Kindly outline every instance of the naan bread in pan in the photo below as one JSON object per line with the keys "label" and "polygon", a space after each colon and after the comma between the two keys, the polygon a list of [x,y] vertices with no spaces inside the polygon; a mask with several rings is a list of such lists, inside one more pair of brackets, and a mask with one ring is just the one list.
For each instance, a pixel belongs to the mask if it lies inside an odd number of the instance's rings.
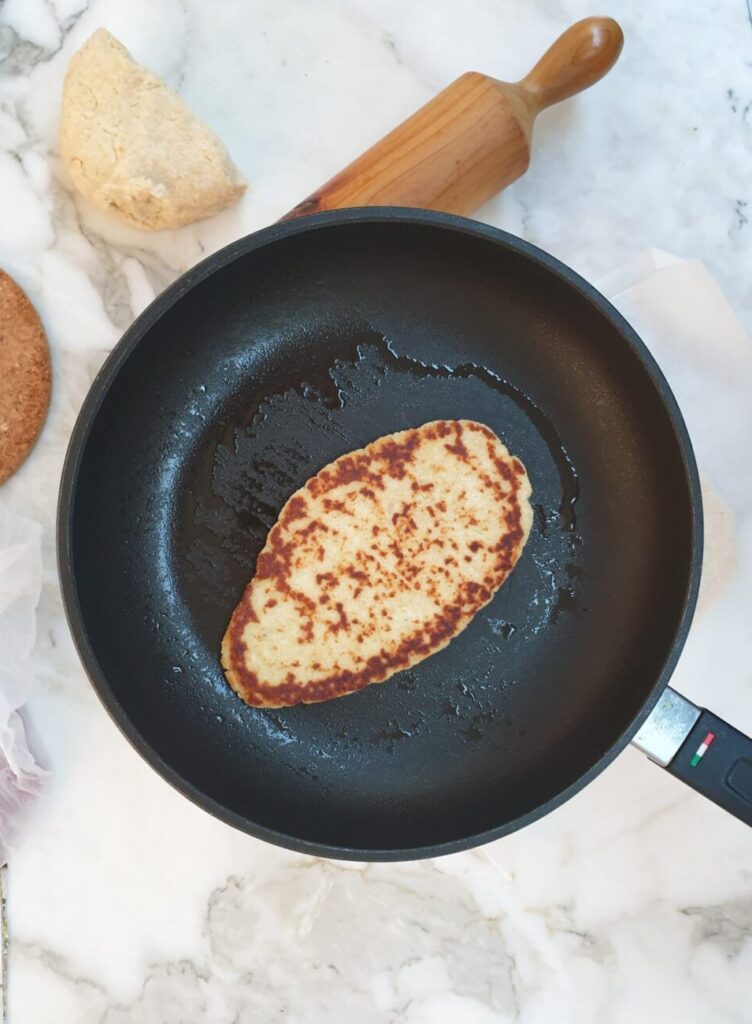
{"label": "naan bread in pan", "polygon": [[247,704],[259,707],[278,707],[323,701],[355,692],[413,666],[446,646],[491,599],[519,560],[532,525],[531,488],[524,466],[486,425],[468,420],[441,420],[380,438],[364,448],[346,454],[322,469],[287,501],[258,558],[255,575],[234,612],[222,643],[222,662],[228,682]]}

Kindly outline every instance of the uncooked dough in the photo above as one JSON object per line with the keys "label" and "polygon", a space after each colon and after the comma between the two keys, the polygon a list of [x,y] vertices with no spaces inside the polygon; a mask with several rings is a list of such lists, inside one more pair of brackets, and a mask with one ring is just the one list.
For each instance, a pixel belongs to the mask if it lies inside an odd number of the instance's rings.
{"label": "uncooked dough", "polygon": [[177,228],[216,213],[239,199],[248,187],[219,139],[155,73],[135,62],[126,48],[106,30],[99,28],[72,58],[64,82],[60,139],[62,155],[76,187],[87,198],[104,210],[115,212],[141,229]]}

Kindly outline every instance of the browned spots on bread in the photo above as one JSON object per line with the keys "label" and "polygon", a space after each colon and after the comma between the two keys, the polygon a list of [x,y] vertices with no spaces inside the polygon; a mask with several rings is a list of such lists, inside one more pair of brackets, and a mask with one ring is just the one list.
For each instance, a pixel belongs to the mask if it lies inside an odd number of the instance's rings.
{"label": "browned spots on bread", "polygon": [[320,701],[358,691],[424,659],[447,644],[495,594],[518,560],[532,524],[528,475],[488,427],[466,420],[437,422],[385,437],[326,466],[288,501],[258,558],[256,574],[235,611],[223,641],[222,660],[229,683],[247,703],[257,706],[283,706]]}

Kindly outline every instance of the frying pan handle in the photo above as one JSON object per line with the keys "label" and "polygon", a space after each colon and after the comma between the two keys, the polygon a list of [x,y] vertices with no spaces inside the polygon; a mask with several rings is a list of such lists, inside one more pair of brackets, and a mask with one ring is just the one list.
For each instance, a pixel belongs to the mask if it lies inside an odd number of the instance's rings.
{"label": "frying pan handle", "polygon": [[534,118],[541,109],[569,97],[595,83],[616,63],[624,41],[621,28],[611,17],[592,17],[580,20],[564,32],[520,83],[506,83],[473,71],[464,74],[324,185],[290,211],[282,220],[332,209],[368,206],[402,206],[468,215],[524,173],[530,161],[530,143]]}
{"label": "frying pan handle", "polygon": [[700,709],[700,714],[695,725],[675,757],[667,767],[669,772],[747,824],[752,827],[752,740],[748,737],[706,709]]}
{"label": "frying pan handle", "polygon": [[752,826],[752,739],[706,709],[697,707],[669,687],[662,696],[656,708],[635,739],[635,744],[672,774],[748,825]]}

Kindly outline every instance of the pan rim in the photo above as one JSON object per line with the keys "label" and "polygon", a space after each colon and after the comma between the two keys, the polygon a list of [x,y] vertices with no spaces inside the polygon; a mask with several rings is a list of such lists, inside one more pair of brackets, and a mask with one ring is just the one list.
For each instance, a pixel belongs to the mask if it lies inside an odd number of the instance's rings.
{"label": "pan rim", "polygon": [[[504,837],[551,813],[591,782],[627,746],[651,712],[669,682],[689,632],[698,596],[703,552],[703,518],[699,475],[688,430],[672,390],[649,349],[617,309],[581,276],[547,252],[503,230],[469,218],[406,207],[362,207],[318,213],[273,225],[240,238],[201,261],[171,284],[135,319],[103,363],[82,403],[68,446],[61,476],[57,513],[57,561],[65,614],[82,665],[104,708],[138,754],[177,791],[218,819],[258,839],[308,855],[358,861],[400,861],[430,858],[463,851]],[[662,668],[639,711],[608,750],[572,784],[528,813],[484,832],[418,847],[379,849],[331,845],[278,831],[253,821],[200,790],[169,765],[136,728],[107,681],[90,640],[80,603],[72,550],[73,509],[80,470],[93,423],[120,370],[156,322],[187,293],[226,266],[253,251],[294,235],[345,225],[391,222],[434,226],[497,244],[526,258],[571,286],[609,321],[638,360],[659,395],[669,417],[686,476],[692,536],[691,554],[686,588],[679,621]]]}

